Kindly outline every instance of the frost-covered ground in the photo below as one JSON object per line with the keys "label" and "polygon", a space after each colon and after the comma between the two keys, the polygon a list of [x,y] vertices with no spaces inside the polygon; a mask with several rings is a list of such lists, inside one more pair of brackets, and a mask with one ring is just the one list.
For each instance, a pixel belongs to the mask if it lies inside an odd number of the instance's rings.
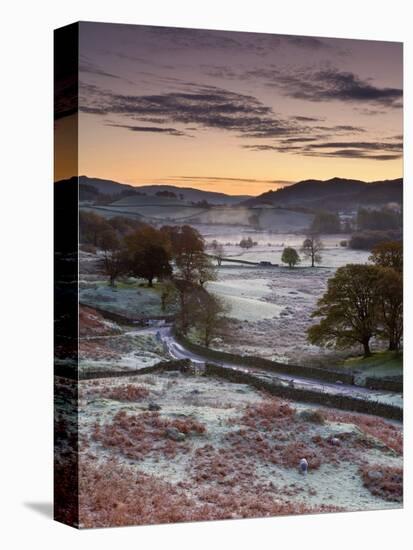
{"label": "frost-covered ground", "polygon": [[218,345],[226,350],[237,349],[246,354],[257,355],[277,360],[295,362],[309,358],[329,354],[316,346],[312,346],[307,342],[306,331],[314,321],[311,317],[318,299],[326,290],[328,278],[333,275],[334,269],[309,268],[305,269],[271,268],[241,268],[225,267],[219,270],[219,282],[210,285],[210,289],[229,301],[232,308],[229,314],[231,319],[228,329]]}
{"label": "frost-covered ground", "polygon": [[[215,240],[224,246],[224,256],[232,259],[243,260],[254,262],[268,261],[274,264],[283,265],[281,261],[282,252],[285,247],[291,247],[296,248],[300,255],[301,259],[300,266],[308,266],[312,264],[302,253],[300,249],[306,237],[306,234],[256,232],[245,234],[236,232],[234,233],[215,234],[210,236],[205,235],[207,242],[211,242]],[[343,247],[340,243],[349,241],[350,235],[340,234],[338,235],[328,235],[322,236],[322,241],[324,249],[321,253],[322,257],[322,261],[320,265],[331,268],[336,268],[349,263],[366,263],[370,253],[362,250],[353,250],[347,247]],[[258,244],[250,249],[243,249],[238,244],[242,238],[249,237]]]}
{"label": "frost-covered ground", "polygon": [[[260,516],[352,510],[367,510],[400,507],[402,498],[402,430],[400,425],[376,418],[279,400],[246,385],[230,383],[219,379],[170,373],[80,382],[80,505],[81,525],[85,527]],[[324,253],[323,268],[247,267],[225,264],[218,271],[218,280],[209,284],[210,290],[224,297],[232,306],[229,330],[213,345],[218,348],[294,362],[335,362],[338,357],[306,343],[306,330],[311,322],[310,315],[337,266],[350,262],[366,261],[368,255],[337,247],[333,239]],[[140,280],[121,281],[116,290],[110,289],[99,270],[95,255],[82,253],[80,267],[81,290],[80,327],[80,369],[138,369],[168,359],[168,354],[152,330],[138,330],[120,325],[103,317],[93,306],[135,318],[157,316],[161,314],[159,291],[140,286]],[[286,236],[282,242],[263,243],[245,254],[234,244],[224,246],[231,256],[276,263],[277,246],[287,242]],[[308,476],[299,474],[298,465],[300,458],[309,460]],[[301,242],[302,236],[289,235],[292,244]]]}
{"label": "frost-covered ground", "polygon": [[[211,291],[223,297],[231,308],[229,328],[223,337],[213,343],[216,348],[261,356],[286,362],[334,364],[346,355],[312,346],[306,341],[306,330],[315,321],[310,318],[317,302],[326,289],[328,280],[339,266],[349,263],[364,263],[368,261],[369,252],[353,250],[340,246],[340,242],[349,238],[345,235],[323,236],[322,267],[310,268],[308,260],[303,257],[299,267],[290,269],[281,264],[281,256],[284,246],[292,246],[299,249],[305,238],[304,234],[243,231],[233,227],[206,226],[203,233],[208,244],[214,239],[224,245],[224,255],[229,258],[257,262],[265,261],[281,265],[276,267],[242,265],[224,262],[218,270],[218,280],[207,285]],[[142,281],[131,279],[119,281],[115,289],[109,287],[101,272],[95,255],[81,252],[80,257],[80,300],[82,304],[103,309],[136,319],[156,317],[173,314],[173,309],[161,310],[159,290],[147,288]],[[245,251],[236,244],[248,234],[259,244]]]}
{"label": "frost-covered ground", "polygon": [[[185,375],[172,372],[111,380],[85,381],[80,382],[81,490],[81,523],[85,526],[97,526],[259,516],[327,511],[369,510],[400,507],[402,495],[402,434],[400,425],[364,415],[356,415],[287,402],[271,397],[248,386],[207,377]],[[307,477],[299,473],[298,462],[305,457],[310,465]]]}
{"label": "frost-covered ground", "polygon": [[294,246],[298,251],[306,235],[301,234],[275,234],[259,232],[251,236],[258,244],[247,251],[236,245],[240,237],[239,233],[216,235],[212,237],[224,246],[224,257],[255,262],[268,261],[280,267],[253,266],[232,264],[224,261],[218,272],[218,282],[209,283],[210,290],[225,298],[231,307],[229,328],[224,336],[213,343],[214,347],[224,350],[256,355],[280,361],[303,363],[324,364],[335,363],[346,355],[329,351],[309,344],[306,338],[306,332],[309,326],[316,321],[310,318],[318,300],[326,290],[328,279],[333,276],[336,268],[349,263],[367,263],[369,252],[353,250],[340,246],[340,242],[347,239],[345,235],[333,235],[323,237],[324,249],[322,253],[321,267],[311,268],[309,261],[302,256],[302,261],[299,267],[291,269],[281,264],[281,257],[284,246]]}
{"label": "frost-covered ground", "polygon": [[123,283],[118,284],[115,288],[110,287],[105,280],[100,280],[96,282],[81,282],[79,293],[79,299],[81,303],[91,307],[96,307],[137,320],[141,318],[154,317],[158,317],[171,311],[162,312],[161,307],[160,295],[156,288],[139,287],[135,281],[129,284]]}
{"label": "frost-covered ground", "polygon": [[136,320],[146,318],[157,317],[170,314],[174,311],[167,305],[166,310],[162,312],[159,289],[157,285],[152,288],[147,288],[147,281],[130,277],[118,280],[115,287],[110,287],[107,280],[99,265],[99,253],[93,254],[80,251],[79,256],[79,300],[81,304],[94,308],[98,308]]}
{"label": "frost-covered ground", "polygon": [[152,332],[126,328],[122,328],[115,323],[107,321],[96,311],[91,308],[80,306],[79,359],[79,371],[96,370],[121,370],[136,369],[151,366],[170,357]]}

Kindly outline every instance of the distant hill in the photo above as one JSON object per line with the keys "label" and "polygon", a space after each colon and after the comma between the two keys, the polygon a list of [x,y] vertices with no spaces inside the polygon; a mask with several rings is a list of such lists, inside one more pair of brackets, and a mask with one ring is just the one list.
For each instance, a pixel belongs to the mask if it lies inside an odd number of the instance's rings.
{"label": "distant hill", "polygon": [[217,204],[226,205],[237,204],[249,198],[249,195],[241,195],[233,196],[218,192],[205,191],[188,187],[181,187],[163,184],[156,185],[134,186],[113,181],[96,178],[90,178],[86,176],[79,176],[79,183],[86,196],[86,190],[90,196],[91,187],[95,189],[101,194],[114,196],[119,195],[125,195],[125,192],[132,193],[127,197],[123,197],[122,200],[128,202],[133,202],[133,191],[139,197],[138,193],[156,197],[175,199],[179,201],[194,202],[199,202],[206,201],[210,204],[217,205]]}
{"label": "distant hill", "polygon": [[152,185],[140,186],[136,189],[149,195],[155,195],[158,193],[172,192],[179,198],[183,198],[183,200],[191,202],[197,202],[205,200],[211,204],[236,204],[249,198],[249,195],[229,195],[224,193],[201,190],[189,187],[181,187],[161,184],[159,185]]}
{"label": "distant hill", "polygon": [[313,208],[328,208],[336,210],[371,205],[382,205],[393,202],[402,204],[403,179],[369,182],[339,178],[334,178],[327,180],[305,180],[284,188],[274,191],[269,191],[258,196],[244,201],[244,206],[257,206],[264,205]]}
{"label": "distant hill", "polygon": [[90,178],[86,176],[79,176],[79,185],[87,185],[96,189],[99,193],[106,194],[114,195],[121,194],[122,191],[136,189],[132,186],[127,184],[120,183],[115,181],[96,178]]}

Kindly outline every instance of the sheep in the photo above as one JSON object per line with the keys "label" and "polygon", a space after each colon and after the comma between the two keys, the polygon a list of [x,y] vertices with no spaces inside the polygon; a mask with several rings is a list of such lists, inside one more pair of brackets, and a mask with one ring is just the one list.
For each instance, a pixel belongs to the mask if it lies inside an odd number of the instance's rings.
{"label": "sheep", "polygon": [[306,459],[304,458],[302,458],[299,463],[299,468],[300,472],[304,475],[307,475],[308,467],[308,463]]}

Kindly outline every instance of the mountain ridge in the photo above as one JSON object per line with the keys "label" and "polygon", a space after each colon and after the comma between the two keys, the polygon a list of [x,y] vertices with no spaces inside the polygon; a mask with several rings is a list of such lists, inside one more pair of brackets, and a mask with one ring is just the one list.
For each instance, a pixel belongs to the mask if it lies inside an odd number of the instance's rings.
{"label": "mountain ridge", "polygon": [[348,207],[352,202],[356,205],[369,204],[383,204],[393,202],[402,203],[403,178],[397,178],[393,180],[380,180],[367,182],[365,181],[335,177],[327,180],[319,180],[313,179],[303,180],[287,187],[276,190],[271,190],[243,202],[244,206],[256,206],[263,204],[278,206],[305,206],[314,208],[318,206],[331,207],[337,206],[337,200],[340,200],[340,206],[344,204]]}
{"label": "mountain ridge", "polygon": [[[398,178],[391,180],[379,180],[367,182],[362,180],[334,177],[327,180],[306,179],[280,189],[267,191],[256,196],[246,195],[228,195],[222,192],[206,191],[190,187],[182,187],[166,184],[156,184],[140,186],[135,186],[110,180],[80,176],[79,183],[84,190],[92,188],[102,195],[111,195],[115,201],[126,194],[143,194],[156,197],[158,193],[174,194],[176,199],[191,203],[205,201],[213,205],[236,205],[250,207],[267,205],[284,207],[304,207],[312,209],[360,206],[372,204],[382,205],[393,202],[402,204],[403,188],[403,178]],[[75,177],[66,180],[61,180],[57,183],[76,181]]]}

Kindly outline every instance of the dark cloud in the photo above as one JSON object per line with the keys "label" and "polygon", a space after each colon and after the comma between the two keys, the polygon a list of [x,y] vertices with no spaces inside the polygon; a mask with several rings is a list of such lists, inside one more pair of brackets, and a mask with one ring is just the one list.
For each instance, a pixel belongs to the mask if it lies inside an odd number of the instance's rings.
{"label": "dark cloud", "polygon": [[338,101],[381,105],[385,107],[398,108],[402,106],[402,99],[403,93],[401,89],[397,88],[374,86],[368,79],[363,79],[352,72],[340,71],[334,68],[329,68],[320,70],[296,69],[287,71],[279,68],[260,68],[246,72],[246,77],[250,79],[259,78],[264,80],[266,85],[279,88],[286,96],[314,102],[329,101]]}
{"label": "dark cloud", "polygon": [[81,90],[80,101],[80,110],[85,113],[105,115],[111,115],[115,114],[141,121],[150,121],[161,119],[165,122],[195,125],[201,127],[213,128],[235,132],[241,136],[257,138],[272,138],[287,134],[301,129],[296,122],[277,118],[270,107],[266,106],[253,96],[233,92],[211,86],[193,87],[188,91],[148,95],[125,95],[99,90],[94,86],[85,85]]}
{"label": "dark cloud", "polygon": [[380,161],[395,160],[400,158],[403,156],[400,154],[375,154],[371,155],[360,149],[340,149],[334,151],[323,153],[323,154],[311,152],[303,153],[304,155],[309,156],[336,157],[340,158],[357,159],[367,159]]}
{"label": "dark cloud", "polygon": [[316,137],[303,137],[297,136],[299,137],[295,137],[284,139],[280,142],[283,144],[297,143],[298,142],[302,143],[318,141],[317,140],[320,138]]}
{"label": "dark cloud", "polygon": [[261,183],[278,184],[291,184],[295,182],[288,180],[272,180],[249,178],[232,178],[228,177],[206,176],[180,176],[175,178],[171,177],[169,178],[170,180],[174,179],[185,180],[199,180],[206,181],[204,180],[222,182],[226,181],[231,182]]}
{"label": "dark cloud", "polygon": [[357,148],[366,151],[376,150],[402,152],[403,150],[403,143],[387,143],[365,142],[329,142],[325,143],[320,143],[312,144],[311,147],[312,149],[335,148],[347,148],[352,149]]}
{"label": "dark cloud", "polygon": [[301,154],[307,156],[353,158],[366,158],[380,160],[390,160],[398,157],[402,150],[401,141],[380,143],[361,141],[340,141],[336,137],[365,132],[364,128],[351,125],[313,125],[319,119],[312,117],[297,117],[279,118],[271,109],[253,96],[234,92],[213,86],[197,86],[193,83],[187,83],[186,89],[158,94],[140,95],[124,95],[102,90],[93,85],[85,85],[81,87],[80,102],[80,110],[87,113],[111,117],[115,115],[127,120],[106,120],[107,125],[125,129],[134,132],[163,134],[178,137],[192,137],[188,132],[189,127],[191,132],[201,128],[217,129],[234,133],[239,137],[252,139],[271,140],[271,143],[249,144],[242,147],[253,151],[272,151],[280,153]]}
{"label": "dark cloud", "polygon": [[285,149],[291,150],[300,149],[302,148],[298,147],[289,147],[285,148],[278,145],[253,144],[255,145],[243,145],[242,147],[246,149],[249,149],[255,151],[281,151],[285,151]]}
{"label": "dark cloud", "polygon": [[323,119],[313,117],[303,116],[296,116],[291,118],[300,122],[318,122]]}
{"label": "dark cloud", "polygon": [[313,140],[302,140],[301,145],[293,139],[281,140],[278,144],[266,145],[261,144],[245,145],[244,148],[256,151],[272,151],[284,153],[292,153],[315,157],[333,157],[355,159],[368,159],[381,161],[399,159],[402,155],[403,147],[402,143],[351,142],[337,142],[313,143]]}
{"label": "dark cloud", "polygon": [[373,103],[379,104],[388,107],[401,107],[402,90],[397,88],[380,88],[373,85],[369,82],[360,78],[351,72],[341,72],[334,69],[315,72],[301,79],[298,75],[291,78],[284,77],[282,82],[283,92],[292,97],[316,102],[337,100],[346,102]]}
{"label": "dark cloud", "polygon": [[151,133],[163,133],[174,136],[189,136],[184,132],[180,131],[174,128],[163,127],[143,126],[128,125],[116,124],[108,123],[107,126],[123,128],[127,129],[134,132]]}
{"label": "dark cloud", "polygon": [[363,127],[354,126],[350,125],[336,125],[334,126],[313,126],[313,130],[319,130],[323,132],[338,133],[362,133],[366,131]]}

